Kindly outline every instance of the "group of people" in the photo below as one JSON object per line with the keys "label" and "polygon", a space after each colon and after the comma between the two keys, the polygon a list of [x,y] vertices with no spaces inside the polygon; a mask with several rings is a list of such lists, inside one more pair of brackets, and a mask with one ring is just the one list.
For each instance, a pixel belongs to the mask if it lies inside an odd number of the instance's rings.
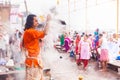
{"label": "group of people", "polygon": [[[112,42],[111,43],[110,38],[115,39],[117,39],[113,37],[113,34],[112,36],[108,36],[108,34],[107,33],[103,31],[104,32],[100,32],[99,29],[96,29],[94,33],[92,34],[85,34],[84,32],[81,34],[76,32],[73,36],[72,34],[72,38],[69,34],[66,33],[62,34],[59,38],[61,48],[66,50],[65,51],[65,52],[70,53],[70,57],[74,58],[76,60],[76,64],[80,66],[82,63],[83,65],[83,69],[86,70],[88,66],[89,60],[92,58],[99,63],[101,63],[97,66],[99,67],[100,65],[100,71],[106,71],[107,69],[107,63],[110,61],[111,57],[110,59],[111,54],[113,56],[114,54],[118,54],[119,56],[118,52],[120,51],[113,52],[112,54],[111,49],[112,49],[110,45]],[[119,50],[119,45],[120,45],[119,43],[117,47]],[[115,58],[114,59],[115,61]]]}
{"label": "group of people", "polygon": [[[105,32],[100,33],[98,28],[93,34],[89,34],[83,33],[81,34],[77,32],[72,35],[72,37],[70,33],[66,32],[60,35],[59,38],[60,46],[66,53],[70,53],[70,57],[75,58],[77,66],[78,64],[79,66],[82,62],[83,64],[83,69],[85,70],[87,69],[90,58],[94,58],[97,61],[101,62],[101,71],[106,71],[107,69],[107,63],[109,60],[109,47],[107,37]],[[17,30],[15,35],[13,35],[17,37],[15,38],[21,37],[21,40],[17,41],[20,42],[15,44],[20,44],[19,47],[19,49],[23,49],[24,48],[26,59],[25,57],[26,75],[26,80],[44,80],[43,77],[43,64],[41,58],[41,52],[40,54],[41,49],[40,44],[40,40],[41,40],[48,34],[48,30],[50,26],[49,25],[50,17],[51,19],[50,15],[48,15],[45,23],[47,23],[46,24],[43,30],[39,30],[35,28],[37,28],[39,24],[37,18],[37,16],[33,14],[29,14],[26,19],[26,21],[24,31],[23,33],[18,33],[18,31],[19,30]],[[9,41],[11,45],[16,43],[13,40],[13,42]],[[0,49],[0,53],[1,51],[3,53],[4,51]],[[0,34],[0,41],[2,37]],[[18,34],[20,35],[18,37],[17,33]],[[15,58],[16,59],[17,55]],[[16,54],[16,51],[15,52]]]}
{"label": "group of people", "polygon": [[[21,60],[21,56],[20,58],[21,54],[20,44],[22,33],[23,32],[20,32],[17,28],[16,30],[10,33],[6,32],[6,30],[3,31],[3,34],[0,33],[0,65],[14,66],[15,65],[18,63],[22,63],[20,62]],[[12,64],[9,64],[9,61],[12,61]]]}

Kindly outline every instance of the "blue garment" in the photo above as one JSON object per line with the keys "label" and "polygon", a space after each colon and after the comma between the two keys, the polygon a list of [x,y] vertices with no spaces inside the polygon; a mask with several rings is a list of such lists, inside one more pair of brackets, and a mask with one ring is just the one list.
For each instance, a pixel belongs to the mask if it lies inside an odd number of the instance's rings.
{"label": "blue garment", "polygon": [[70,57],[74,57],[74,52],[73,49],[70,53]]}
{"label": "blue garment", "polygon": [[117,56],[116,60],[120,60],[120,56]]}
{"label": "blue garment", "polygon": [[95,42],[98,42],[99,38],[99,36],[97,34],[95,37]]}

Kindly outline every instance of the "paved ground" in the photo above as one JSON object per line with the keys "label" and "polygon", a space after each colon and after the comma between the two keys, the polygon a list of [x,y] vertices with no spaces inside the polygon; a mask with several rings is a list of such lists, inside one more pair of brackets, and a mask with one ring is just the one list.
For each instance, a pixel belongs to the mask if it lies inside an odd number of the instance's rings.
{"label": "paved ground", "polygon": [[[55,50],[49,49],[50,50],[46,50],[42,52],[42,56],[44,65],[44,69],[50,68],[51,70],[51,74],[53,79],[56,80],[78,80],[78,77],[81,76],[83,77],[83,80],[120,80],[120,79],[118,79],[120,76],[120,75],[118,75],[110,70],[107,71],[109,72],[100,72],[96,67],[96,62],[92,60],[89,63],[88,69],[86,71],[82,70],[82,65],[78,67],[75,62],[74,60],[70,59],[69,54],[65,53],[59,53]],[[8,80],[24,80],[25,74],[23,70],[22,72],[18,74],[14,74],[15,78],[14,76],[14,79],[13,78],[12,76],[12,79],[10,75],[8,79],[5,80]],[[45,77],[45,80],[48,80],[48,77]],[[1,80],[3,80],[1,76],[0,79]]]}
{"label": "paved ground", "polygon": [[[118,79],[120,76],[120,75],[118,75],[110,70],[107,71],[109,72],[100,72],[96,67],[96,62],[92,60],[89,63],[88,69],[85,72],[82,68],[82,65],[78,67],[75,62],[75,61],[70,59],[69,54],[65,53],[59,53],[55,50],[51,50],[47,51],[47,50],[43,53],[42,53],[44,65],[45,65],[45,68],[50,68],[51,70],[52,78],[53,76],[54,80],[78,80],[78,77],[81,76],[83,77],[83,80],[120,80],[120,79]],[[62,58],[59,57],[61,56]]]}

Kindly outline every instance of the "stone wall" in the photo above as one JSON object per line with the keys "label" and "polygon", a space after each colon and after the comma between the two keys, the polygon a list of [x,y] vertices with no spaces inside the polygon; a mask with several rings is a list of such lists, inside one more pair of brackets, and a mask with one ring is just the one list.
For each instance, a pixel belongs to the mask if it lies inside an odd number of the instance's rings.
{"label": "stone wall", "polygon": [[3,25],[3,23],[9,22],[10,18],[10,5],[11,7],[10,3],[6,2],[7,3],[0,3],[0,25]]}

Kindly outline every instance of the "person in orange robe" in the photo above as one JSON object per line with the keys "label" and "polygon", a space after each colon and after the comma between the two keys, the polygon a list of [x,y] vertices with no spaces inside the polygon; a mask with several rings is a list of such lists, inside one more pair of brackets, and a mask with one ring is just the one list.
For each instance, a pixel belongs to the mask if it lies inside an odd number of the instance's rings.
{"label": "person in orange robe", "polygon": [[23,39],[23,45],[27,52],[25,61],[26,69],[26,80],[43,80],[43,73],[42,71],[43,67],[41,59],[39,56],[40,56],[40,51],[39,40],[43,38],[44,38],[44,37],[48,30],[48,23],[50,19],[50,16],[47,16],[47,20],[46,25],[43,31],[39,31],[35,29],[38,25],[38,21],[36,15],[32,14],[28,15],[26,20],[24,32]]}

